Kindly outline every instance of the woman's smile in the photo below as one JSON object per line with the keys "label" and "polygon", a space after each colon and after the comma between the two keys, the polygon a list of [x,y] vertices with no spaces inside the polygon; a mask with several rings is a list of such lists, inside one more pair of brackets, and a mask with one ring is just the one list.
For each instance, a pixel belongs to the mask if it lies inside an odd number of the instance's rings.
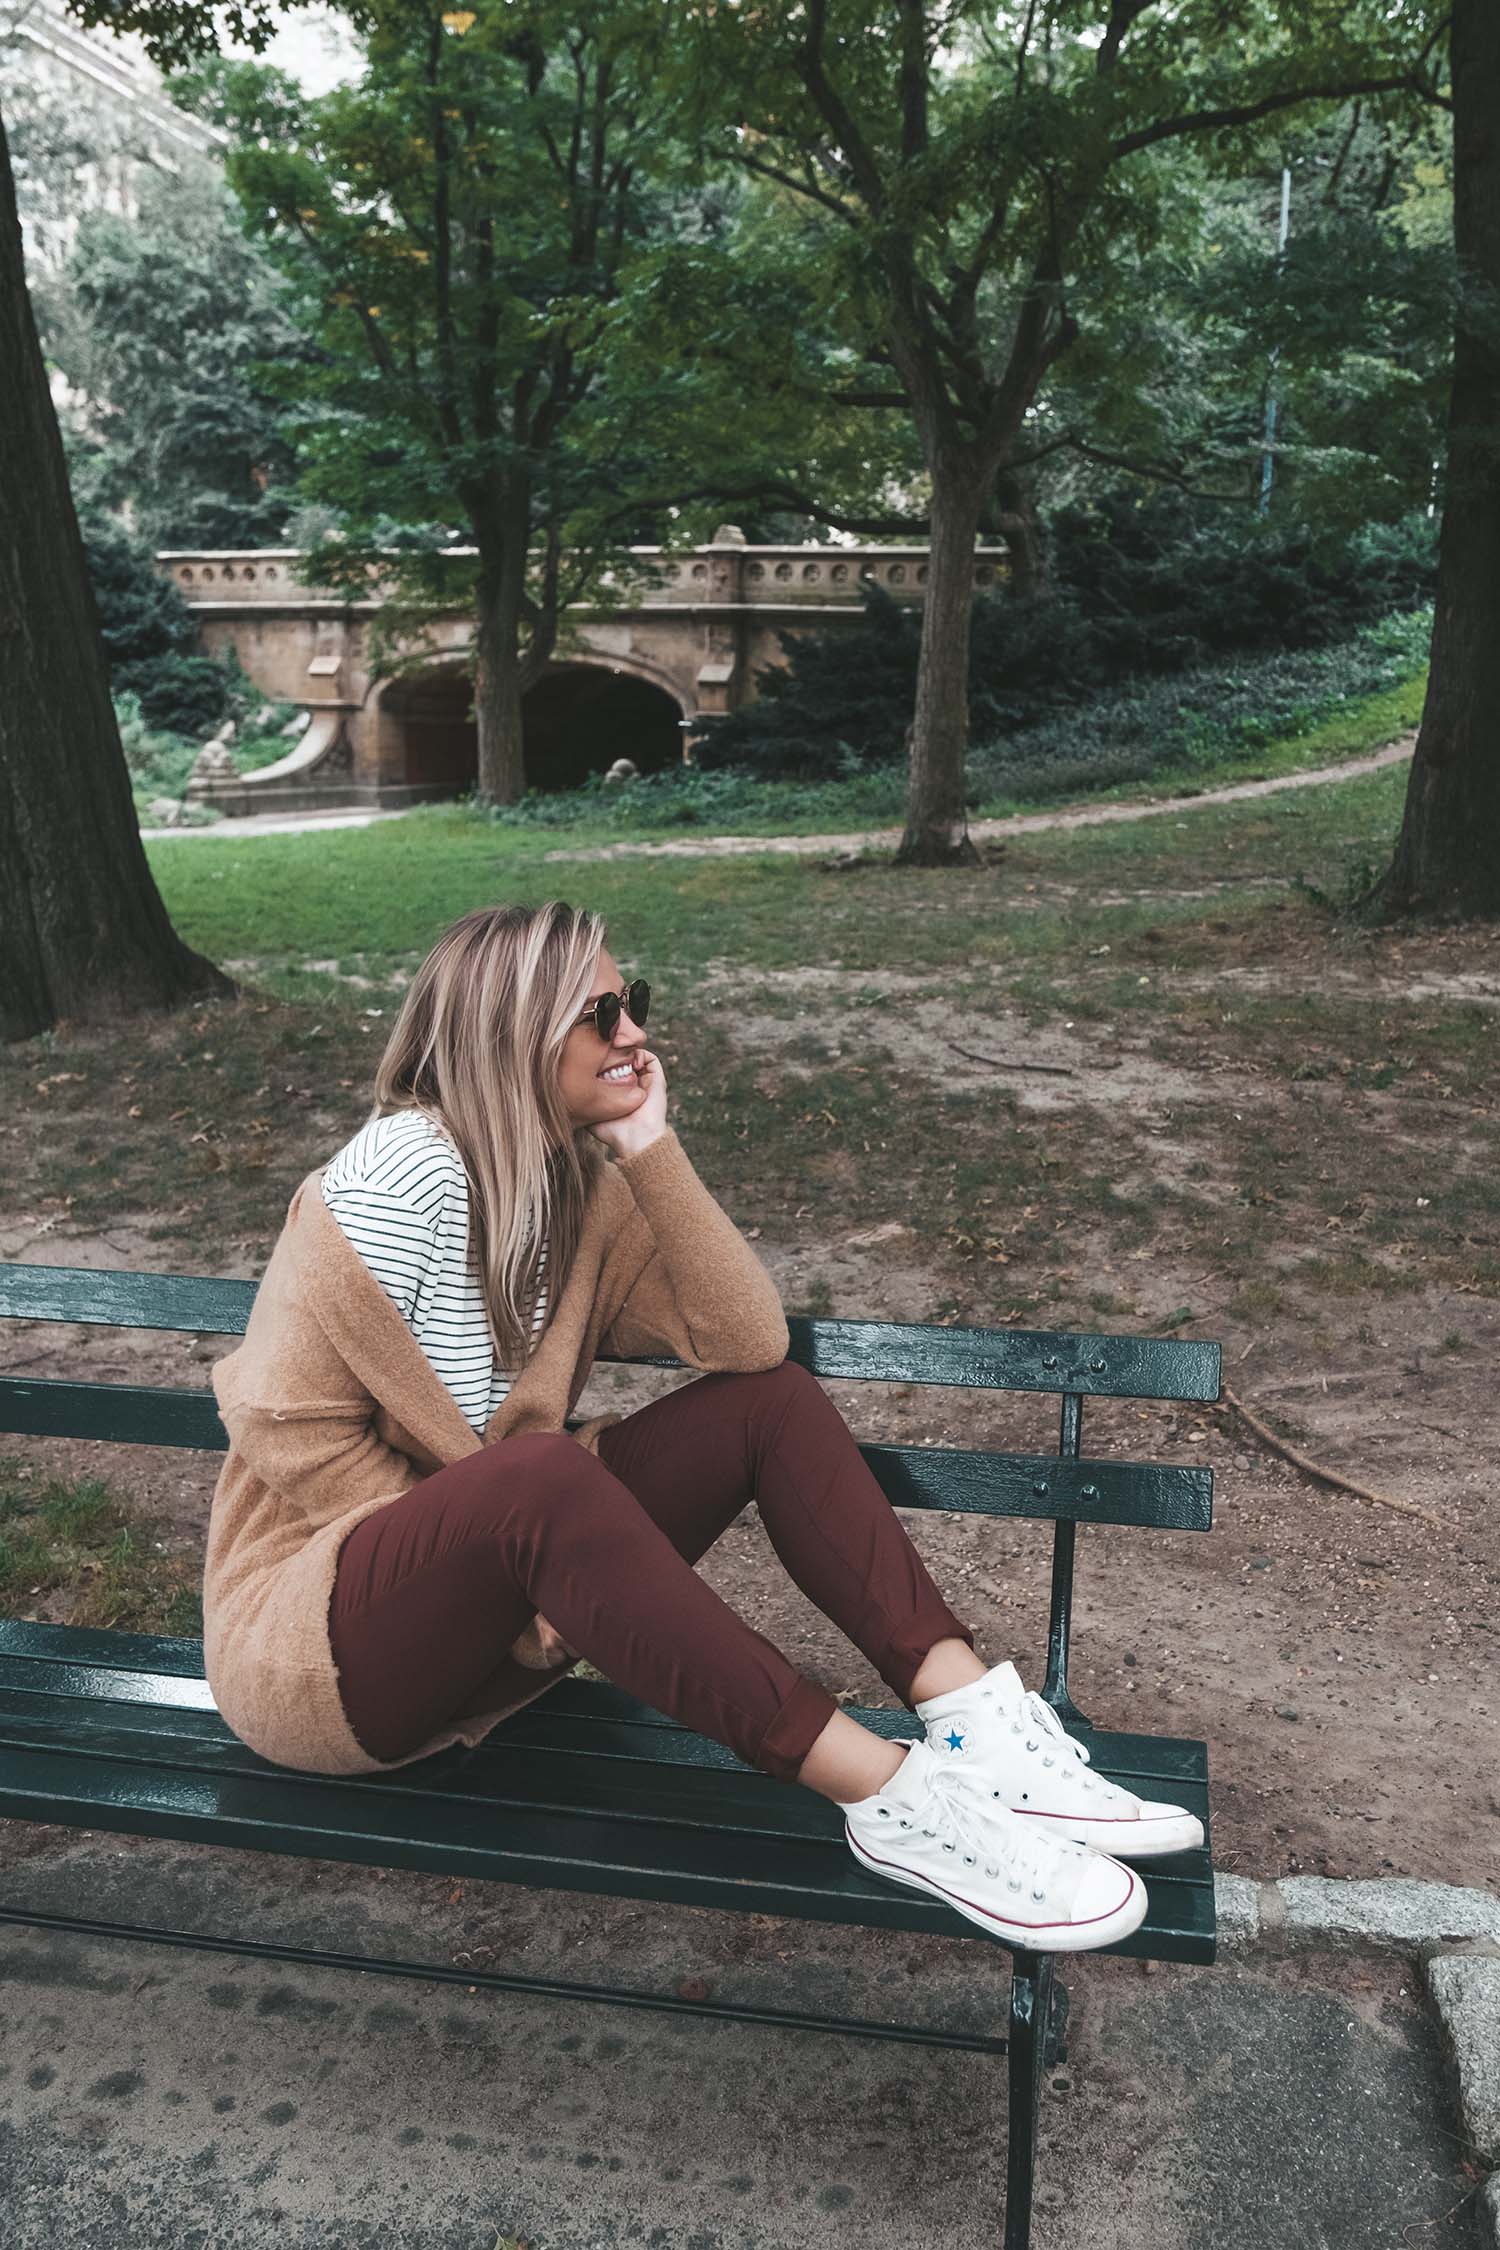
{"label": "woman's smile", "polygon": [[595,1075],[607,1082],[622,1082],[636,1076],[636,1067],[633,1061],[628,1060],[608,1067]]}

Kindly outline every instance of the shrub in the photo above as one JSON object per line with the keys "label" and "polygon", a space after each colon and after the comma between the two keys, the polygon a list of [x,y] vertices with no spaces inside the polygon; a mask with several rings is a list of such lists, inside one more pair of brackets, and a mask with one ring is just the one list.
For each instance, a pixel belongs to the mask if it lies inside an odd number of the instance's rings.
{"label": "shrub", "polygon": [[213,732],[230,710],[231,682],[228,667],[207,657],[171,655],[149,666],[132,667],[132,678],[143,718],[152,730],[202,739]]}
{"label": "shrub", "polygon": [[83,525],[83,540],[88,570],[115,690],[135,689],[138,676],[169,657],[191,655],[197,643],[197,625],[177,586],[158,572],[149,549],[112,520],[98,519]]}
{"label": "shrub", "polygon": [[[1426,600],[1435,578],[1435,528],[1424,518],[1367,528],[1341,540],[1319,540],[1307,529],[1231,519],[1175,492],[1142,498],[1118,492],[1059,512],[1049,528],[1051,575],[1047,591],[1023,598],[1003,591],[975,599],[969,693],[973,741],[1014,734],[1153,676],[1168,677],[1239,653],[1304,650],[1347,639],[1372,618]],[[758,698],[716,724],[697,754],[706,769],[740,768],[764,776],[828,778],[850,759],[876,765],[901,757],[914,700],[921,612],[867,587],[861,620],[829,631],[783,633],[786,668],[765,667],[758,676]]]}

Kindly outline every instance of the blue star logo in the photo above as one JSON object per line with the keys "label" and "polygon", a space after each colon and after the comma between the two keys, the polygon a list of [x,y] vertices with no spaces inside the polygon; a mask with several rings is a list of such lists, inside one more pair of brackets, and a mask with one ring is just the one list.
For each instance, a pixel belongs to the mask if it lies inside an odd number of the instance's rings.
{"label": "blue star logo", "polygon": [[955,1728],[951,1727],[948,1735],[944,1738],[947,1746],[954,1752],[961,1750],[967,1738]]}

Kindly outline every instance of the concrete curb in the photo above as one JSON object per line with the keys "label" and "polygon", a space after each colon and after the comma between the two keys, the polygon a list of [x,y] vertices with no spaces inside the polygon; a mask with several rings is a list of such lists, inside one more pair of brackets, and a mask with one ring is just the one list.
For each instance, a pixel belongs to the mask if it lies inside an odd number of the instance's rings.
{"label": "concrete curb", "polygon": [[1233,1875],[1215,1875],[1215,1899],[1221,1946],[1229,1952],[1274,1939],[1286,1944],[1361,1944],[1421,1953],[1468,1941],[1487,1941],[1500,1948],[1500,1898],[1486,1891],[1405,1878],[1345,1880],[1295,1876],[1264,1883]]}
{"label": "concrete curb", "polygon": [[[1419,1960],[1428,1994],[1437,2015],[1452,2075],[1468,2155],[1482,2167],[1500,2166],[1500,1898],[1481,1890],[1406,1879],[1350,1881],[1302,1877],[1259,1883],[1240,1876],[1215,1877],[1215,1899],[1221,1946],[1229,1954],[1263,1942],[1268,1948],[1291,1950],[1314,1945],[1365,1945],[1411,1953]],[[1500,2250],[1500,2170],[1493,2170],[1477,2194],[1481,2229]]]}

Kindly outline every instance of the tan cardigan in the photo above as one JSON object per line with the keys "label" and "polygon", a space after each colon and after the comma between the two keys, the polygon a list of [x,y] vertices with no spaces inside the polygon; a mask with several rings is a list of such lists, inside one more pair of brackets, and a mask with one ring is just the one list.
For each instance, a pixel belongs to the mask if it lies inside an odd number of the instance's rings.
{"label": "tan cardigan", "polygon": [[[403,1759],[380,1762],[364,1751],[344,1715],[327,1622],[340,1544],[359,1522],[441,1467],[518,1432],[563,1429],[599,1354],[671,1353],[700,1370],[765,1370],[786,1357],[788,1333],[778,1294],[763,1265],[699,1178],[670,1126],[641,1152],[601,1164],[589,1192],[579,1246],[541,1341],[480,1437],[468,1423],[401,1317],[325,1207],[316,1170],[297,1189],[252,1308],[243,1343],[214,1366],[213,1385],[231,1445],[213,1497],[204,1576],[204,1660],[219,1712],[244,1743],[271,1761],[313,1772],[384,1772],[457,1742],[473,1744],[561,1675],[542,1671],[500,1707],[449,1724]],[[572,1433],[589,1451],[618,1414],[604,1413]]]}

